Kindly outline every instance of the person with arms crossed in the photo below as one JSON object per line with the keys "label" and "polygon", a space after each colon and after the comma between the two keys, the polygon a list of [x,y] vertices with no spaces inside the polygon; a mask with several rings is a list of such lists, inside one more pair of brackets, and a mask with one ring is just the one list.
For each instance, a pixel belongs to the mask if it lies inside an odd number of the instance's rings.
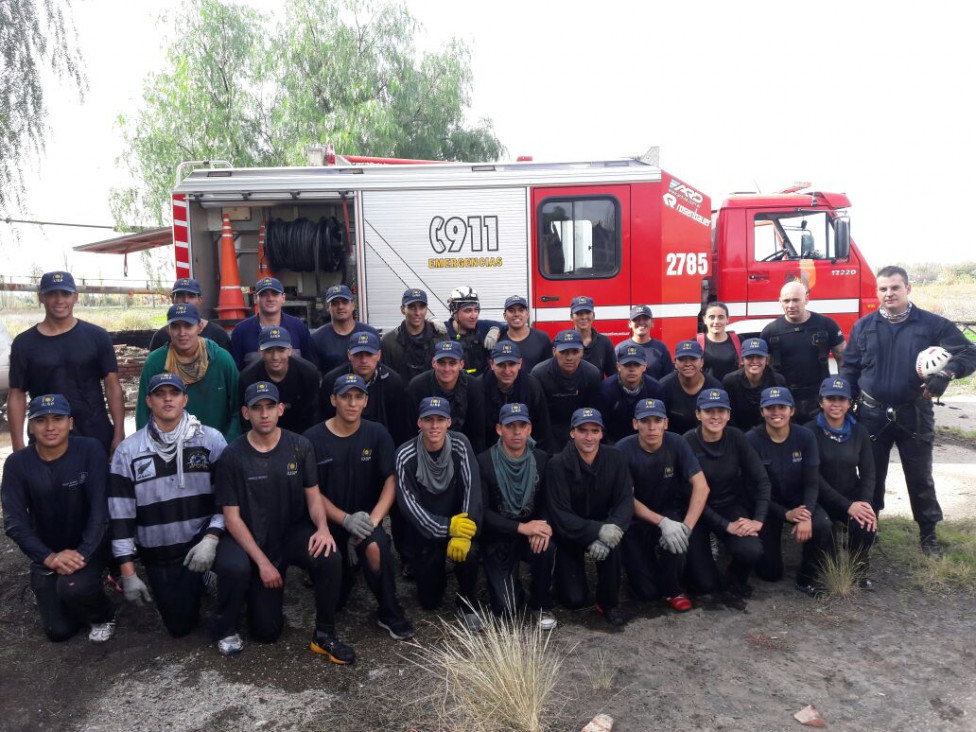
{"label": "person with arms crossed", "polygon": [[315,349],[306,324],[298,318],[283,312],[286,297],[283,285],[276,277],[263,277],[253,286],[258,312],[237,324],[231,333],[231,351],[238,370],[242,370],[251,363],[260,359],[258,339],[262,327],[276,326],[286,329],[290,334],[294,355],[305,359],[317,366]]}
{"label": "person with arms crossed", "polygon": [[[180,278],[174,282],[171,292],[171,304],[185,303],[194,305],[201,314],[204,312],[204,299],[199,281],[191,278]],[[227,331],[207,319],[201,318],[202,329],[201,336],[214,342],[226,351],[231,352],[231,344],[230,337]],[[168,328],[164,326],[155,332],[149,344],[149,352],[170,344],[170,339]]]}

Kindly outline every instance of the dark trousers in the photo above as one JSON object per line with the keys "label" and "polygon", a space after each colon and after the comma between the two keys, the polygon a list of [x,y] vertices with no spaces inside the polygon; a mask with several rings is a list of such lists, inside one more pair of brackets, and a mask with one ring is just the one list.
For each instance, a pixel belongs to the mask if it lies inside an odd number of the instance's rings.
{"label": "dark trousers", "polygon": [[919,400],[895,411],[895,422],[889,420],[885,409],[869,407],[862,402],[859,407],[858,420],[864,424],[871,434],[876,473],[875,492],[873,507],[878,514],[883,510],[890,453],[893,446],[897,446],[904,473],[914,519],[924,529],[930,528],[943,519],[943,513],[937,499],[932,471],[934,432],[934,414],[930,400]]}
{"label": "dark trousers", "polygon": [[[416,580],[418,603],[426,610],[433,610],[441,603],[447,586],[447,551],[448,539],[429,539],[420,534],[412,525],[404,522],[404,546]],[[471,547],[465,562],[454,563],[454,571],[458,584],[457,607],[463,611],[468,611],[469,607],[476,607],[475,594],[478,572],[479,549],[477,540],[472,540]]]}
{"label": "dark trousers", "polygon": [[[271,643],[279,638],[284,628],[283,605],[284,588],[272,589],[264,587],[257,567],[229,533],[221,537],[213,569],[218,575],[217,609],[214,616],[213,635],[218,640],[238,632],[242,611],[246,603],[250,637],[259,642]],[[323,553],[313,559],[308,552],[308,542],[315,530],[311,525],[300,525],[293,528],[284,543],[283,556],[273,561],[284,581],[288,567],[295,566],[308,572],[313,581],[316,611],[315,629],[330,634],[334,634],[334,619],[339,597],[342,566],[341,553],[333,550],[327,558]]]}
{"label": "dark trousers", "polygon": [[[555,579],[556,591],[563,605],[571,609],[578,609],[587,604],[589,590],[585,568],[585,545],[562,541],[557,543],[557,555],[555,565]],[[596,599],[601,608],[605,610],[617,607],[621,574],[621,548],[619,545],[610,551],[608,558],[596,563],[597,578]]]}
{"label": "dark trousers", "polygon": [[634,597],[641,601],[649,601],[676,596],[682,593],[681,578],[684,571],[686,555],[672,553],[658,545],[662,535],[658,527],[639,519],[634,519],[624,536],[621,545],[623,567],[626,571]]}
{"label": "dark trousers", "polygon": [[838,509],[833,510],[823,507],[832,522],[841,522],[845,524],[847,532],[847,548],[851,557],[857,561],[863,572],[869,568],[869,552],[878,534],[874,531],[869,531],[861,526],[847,513]]}
{"label": "dark trousers", "polygon": [[153,599],[169,634],[174,637],[182,637],[190,633],[198,621],[201,597],[204,589],[202,573],[193,572],[184,566],[181,560],[170,563],[145,565],[146,572]]}
{"label": "dark trousers", "polygon": [[556,552],[554,543],[551,539],[545,551],[538,553],[533,552],[527,537],[515,534],[510,536],[493,536],[483,541],[483,561],[492,610],[497,615],[507,612],[512,613],[526,604],[525,592],[519,577],[520,566],[523,561],[529,565],[530,575],[530,590],[527,605],[533,610],[548,610],[553,607],[552,594],[553,575]]}
{"label": "dark trousers", "polygon": [[[697,523],[691,535],[686,563],[688,577],[690,584],[698,593],[705,594],[715,592],[722,588],[722,579],[711,550],[711,537],[713,533],[724,546],[731,558],[727,571],[729,582],[735,585],[745,585],[753,568],[764,551],[759,537],[740,537],[706,524],[704,518]],[[726,520],[733,521],[743,517],[751,517],[752,514],[739,505],[733,505],[714,509]]]}
{"label": "dark trousers", "polygon": [[102,578],[103,565],[99,562],[93,562],[70,575],[61,575],[41,565],[31,564],[30,585],[37,601],[44,632],[51,641],[59,642],[68,640],[80,629],[88,625],[106,623],[114,618],[112,607],[103,589]]}
{"label": "dark trousers", "polygon": [[[833,555],[834,549],[832,526],[830,520],[822,507],[817,506],[813,512],[812,526],[813,536],[802,545],[801,560],[796,577],[797,584],[806,585],[816,584],[818,571],[824,558]],[[763,525],[759,536],[763,549],[762,554],[755,566],[756,575],[765,581],[778,581],[783,577],[782,545],[784,524],[792,528],[793,524],[770,514]],[[790,541],[794,540],[791,534],[786,537]]]}
{"label": "dark trousers", "polygon": [[[395,579],[396,570],[389,536],[382,527],[376,527],[371,535],[356,545],[354,551],[368,587],[378,602],[378,618],[386,623],[404,618],[404,613],[397,600]],[[334,525],[330,528],[342,555],[342,573],[338,607],[344,607],[355,581],[357,569],[351,565],[348,549],[349,534],[340,526]],[[372,571],[365,556],[369,545],[375,545],[380,552],[380,564],[379,571]]]}

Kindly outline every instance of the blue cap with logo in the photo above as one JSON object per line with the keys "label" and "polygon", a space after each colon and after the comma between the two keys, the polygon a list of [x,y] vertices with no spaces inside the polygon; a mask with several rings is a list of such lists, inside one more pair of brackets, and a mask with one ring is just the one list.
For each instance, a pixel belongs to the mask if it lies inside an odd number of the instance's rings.
{"label": "blue cap with logo", "polygon": [[777,405],[790,406],[794,406],[794,400],[789,388],[776,386],[762,390],[760,398],[760,408]]}
{"label": "blue cap with logo", "polygon": [[531,423],[528,407],[524,403],[513,402],[502,406],[499,413],[499,424],[506,425],[519,421]]}
{"label": "blue cap with logo", "polygon": [[326,290],[326,302],[330,304],[333,300],[340,299],[344,299],[348,301],[353,301],[353,296],[349,287],[345,285],[333,285]]}
{"label": "blue cap with logo", "polygon": [[375,334],[368,331],[360,331],[353,333],[349,341],[348,350],[349,354],[356,354],[362,352],[366,352],[374,355],[380,352],[380,338]]}
{"label": "blue cap with logo", "polygon": [[850,399],[852,395],[850,383],[846,379],[839,377],[828,377],[822,381],[819,392],[820,397],[838,396]]}
{"label": "blue cap with logo", "polygon": [[728,393],[723,389],[704,389],[699,394],[697,398],[697,409],[702,410],[717,408],[721,408],[731,410],[730,399]]}
{"label": "blue cap with logo", "polygon": [[407,306],[414,303],[419,303],[428,304],[428,297],[426,292],[421,289],[413,288],[405,291],[402,296],[401,303],[402,306]]}
{"label": "blue cap with logo", "polygon": [[259,350],[264,350],[275,347],[284,348],[291,348],[292,346],[290,333],[287,329],[279,326],[267,326],[262,328],[259,334],[258,341]]}
{"label": "blue cap with logo", "polygon": [[632,321],[639,317],[644,316],[653,319],[652,309],[647,305],[636,305],[631,308],[630,319]]}
{"label": "blue cap with logo", "polygon": [[555,350],[559,352],[571,349],[583,350],[583,346],[582,335],[574,329],[560,331],[557,335],[553,342]]}
{"label": "blue cap with logo", "polygon": [[191,278],[180,278],[175,281],[170,294],[176,294],[182,292],[201,296],[202,292],[201,286],[198,280]]}
{"label": "blue cap with logo", "polygon": [[31,400],[28,406],[28,419],[30,420],[50,414],[57,415],[70,416],[71,412],[70,405],[66,397],[60,394],[49,394],[36,397]]}
{"label": "blue cap with logo", "polygon": [[421,400],[419,407],[419,417],[423,418],[431,416],[438,416],[449,419],[451,416],[451,406],[446,398],[433,396],[435,397],[426,397]]}
{"label": "blue cap with logo", "polygon": [[635,363],[642,364],[646,364],[647,360],[646,352],[643,346],[633,343],[621,344],[617,350],[617,359],[620,364],[631,364]]}
{"label": "blue cap with logo", "polygon": [[571,304],[571,314],[575,314],[582,311],[588,311],[593,312],[595,309],[594,299],[586,296],[577,296],[572,299]]}
{"label": "blue cap with logo", "polygon": [[463,350],[461,344],[455,341],[443,341],[436,344],[433,357],[434,360],[440,360],[446,358],[452,358],[459,361],[463,359]]}
{"label": "blue cap with logo", "polygon": [[352,389],[358,389],[364,393],[368,393],[368,388],[364,379],[357,374],[349,373],[342,376],[336,380],[333,386],[333,394],[340,395],[345,393]]}
{"label": "blue cap with logo", "polygon": [[668,418],[664,402],[658,399],[643,399],[637,402],[635,409],[634,418],[638,420],[650,417]]}
{"label": "blue cap with logo", "polygon": [[685,340],[679,342],[675,348],[675,358],[703,358],[703,353],[701,345],[695,340]]}
{"label": "blue cap with logo", "polygon": [[179,375],[171,373],[166,372],[153,375],[150,380],[148,386],[147,393],[151,394],[160,387],[167,386],[175,388],[181,392],[186,393],[186,388],[185,383]]}
{"label": "blue cap with logo", "polygon": [[506,298],[503,310],[508,310],[510,307],[521,306],[527,309],[529,306],[527,299],[525,297],[518,295],[514,295]]}
{"label": "blue cap with logo", "polygon": [[761,338],[752,338],[745,341],[741,344],[742,349],[741,354],[743,357],[750,356],[761,356],[768,357],[769,353],[767,342]]}
{"label": "blue cap with logo", "polygon": [[255,294],[259,294],[265,291],[270,290],[280,294],[284,294],[284,288],[281,282],[277,278],[271,277],[263,277],[257,281],[254,288]]}
{"label": "blue cap with logo", "polygon": [[522,354],[518,345],[509,341],[503,341],[494,347],[490,355],[491,360],[495,363],[517,362],[522,359]]}
{"label": "blue cap with logo", "polygon": [[45,294],[54,291],[62,291],[72,293],[78,292],[73,277],[70,272],[62,271],[55,271],[43,274],[40,281],[39,288],[39,294]]}
{"label": "blue cap with logo", "polygon": [[167,312],[167,325],[177,322],[187,323],[193,325],[198,324],[201,319],[198,308],[194,305],[189,303],[179,303],[171,306]]}
{"label": "blue cap with logo", "polygon": [[259,381],[248,386],[245,391],[244,398],[245,403],[248,407],[252,407],[258,402],[262,400],[269,400],[275,403],[280,402],[279,392],[276,386],[269,382],[263,381]]}
{"label": "blue cap with logo", "polygon": [[602,428],[604,424],[601,412],[597,409],[589,407],[585,407],[574,411],[571,418],[571,427],[575,428],[583,424],[590,423],[597,424]]}

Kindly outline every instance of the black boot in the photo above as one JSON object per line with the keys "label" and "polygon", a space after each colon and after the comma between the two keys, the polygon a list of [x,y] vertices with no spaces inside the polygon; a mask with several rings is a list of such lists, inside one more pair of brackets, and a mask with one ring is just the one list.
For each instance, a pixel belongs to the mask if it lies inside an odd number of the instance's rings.
{"label": "black boot", "polygon": [[943,558],[943,553],[938,541],[936,533],[936,523],[929,524],[920,524],[920,543],[921,549],[924,555],[932,559],[938,560]]}

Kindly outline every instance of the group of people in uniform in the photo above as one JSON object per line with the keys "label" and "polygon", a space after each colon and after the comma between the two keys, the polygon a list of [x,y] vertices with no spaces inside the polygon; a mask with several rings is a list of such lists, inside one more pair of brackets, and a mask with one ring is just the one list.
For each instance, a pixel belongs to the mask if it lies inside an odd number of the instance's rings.
{"label": "group of people in uniform", "polygon": [[[171,636],[184,636],[197,626],[204,593],[215,593],[212,638],[225,656],[243,650],[242,630],[255,642],[274,642],[284,629],[283,595],[287,570],[295,566],[314,593],[315,621],[309,648],[340,665],[355,661],[355,649],[337,636],[335,619],[361,572],[376,603],[375,622],[396,641],[415,634],[398,598],[397,574],[414,580],[418,604],[427,611],[440,607],[453,572],[457,612],[470,629],[479,631],[478,578],[483,567],[491,611],[498,615],[530,609],[543,630],[555,628],[554,603],[576,609],[589,604],[588,562],[595,563],[596,609],[613,627],[626,624],[618,602],[623,572],[636,601],[665,601],[678,613],[693,608],[688,595],[723,591],[745,599],[752,594],[751,578],[782,579],[784,541],[803,545],[795,586],[808,595],[820,594],[818,566],[836,550],[834,525],[843,524],[865,588],[872,588],[867,562],[882,508],[890,449],[898,446],[923,552],[940,555],[936,526],[942,518],[932,479],[933,397],[976,368],[976,350],[951,322],[912,305],[908,274],[888,266],[876,276],[881,308],[856,322],[847,340],[831,318],[811,311],[803,282],[789,282],[780,293],[784,313],[755,338],[741,340],[728,328],[728,307],[711,302],[703,312],[704,333],[676,344],[673,352],[652,337],[653,311],[645,304],[631,308],[631,338],[615,346],[595,328],[596,302],[583,295],[571,300],[572,327],[551,338],[529,324],[529,302],[517,294],[504,302],[504,322],[481,319],[479,295],[469,286],[451,292],[448,322],[432,321],[423,289],[403,292],[400,325],[383,334],[355,319],[354,295],[345,284],[329,288],[326,298],[332,322],[313,332],[283,310],[286,291],[274,276],[255,284],[257,312],[228,333],[205,319],[200,283],[182,278],[174,284],[166,326],[156,333],[141,377],[134,435],[124,436],[124,408],[112,344],[106,332],[73,316],[78,294],[70,272],[51,272],[40,279],[44,320],[16,337],[12,346],[8,406],[14,450],[3,467],[2,496],[5,530],[30,560],[30,580],[47,637],[63,641],[86,627],[93,642],[106,642],[116,629],[103,580],[106,570],[129,602],[154,604]],[[943,369],[922,379],[915,374],[916,354],[934,344],[952,353]],[[519,577],[528,564],[528,592]],[[828,373],[831,354],[840,374]]]}

